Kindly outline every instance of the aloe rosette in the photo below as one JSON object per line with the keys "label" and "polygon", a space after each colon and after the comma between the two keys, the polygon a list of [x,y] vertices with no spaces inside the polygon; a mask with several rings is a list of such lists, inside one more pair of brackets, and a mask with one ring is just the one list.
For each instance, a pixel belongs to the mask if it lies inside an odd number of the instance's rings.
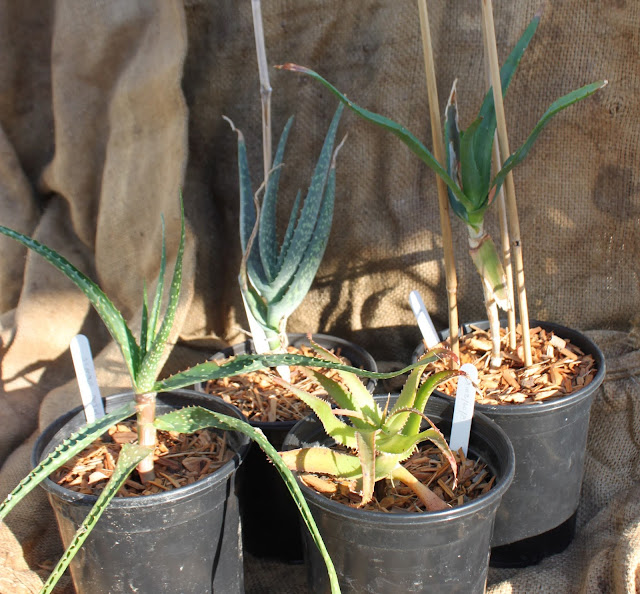
{"label": "aloe rosette", "polygon": [[331,228],[335,198],[336,152],[333,147],[343,106],[339,105],[328,130],[306,195],[303,201],[301,191],[297,193],[283,239],[279,246],[277,231],[277,209],[279,185],[286,144],[294,119],[288,119],[280,138],[271,171],[268,177],[261,207],[257,206],[252,187],[244,136],[238,129],[238,159],[240,194],[240,235],[243,258],[239,281],[243,296],[251,315],[264,331],[271,349],[276,350],[287,345],[286,322],[305,297],[315,277],[326,248]]}
{"label": "aloe rosette", "polygon": [[[606,81],[598,81],[584,86],[558,99],[547,109],[523,144],[506,159],[501,169],[492,177],[491,165],[496,119],[493,95],[491,88],[486,94],[478,116],[466,130],[459,130],[455,86],[446,109],[444,126],[447,155],[446,170],[419,139],[401,125],[390,119],[358,106],[322,77],[311,69],[290,63],[276,67],[305,74],[320,82],[348,107],[362,118],[389,131],[397,137],[447,184],[450,205],[453,211],[467,226],[472,259],[485,284],[498,304],[505,309],[509,308],[504,271],[494,243],[484,229],[484,215],[501,187],[508,173],[526,157],[542,129],[554,115],[573,104],[591,95],[606,85]],[[538,27],[540,18],[537,14],[524,32],[501,69],[501,80],[504,95],[526,48]]]}
{"label": "aloe rosette", "polygon": [[[315,412],[329,437],[354,453],[349,453],[322,446],[296,449],[280,452],[286,465],[293,471],[323,474],[355,481],[362,496],[360,507],[372,500],[375,482],[386,478],[399,480],[411,488],[429,511],[446,510],[446,504],[402,465],[420,443],[429,440],[441,450],[456,474],[455,459],[443,435],[424,414],[424,408],[431,393],[439,383],[464,373],[458,370],[446,370],[430,376],[420,386],[420,379],[428,363],[439,357],[447,356],[456,357],[450,350],[439,348],[428,352],[417,367],[413,369],[391,411],[383,410],[355,374],[344,371],[338,371],[342,384],[313,369],[308,370],[322,386],[333,400],[337,408],[324,398],[287,384],[289,388]],[[339,361],[333,354],[315,345],[321,356],[329,361]],[[429,423],[429,429],[421,429],[423,419]],[[343,417],[347,417],[350,422],[344,422]]]}

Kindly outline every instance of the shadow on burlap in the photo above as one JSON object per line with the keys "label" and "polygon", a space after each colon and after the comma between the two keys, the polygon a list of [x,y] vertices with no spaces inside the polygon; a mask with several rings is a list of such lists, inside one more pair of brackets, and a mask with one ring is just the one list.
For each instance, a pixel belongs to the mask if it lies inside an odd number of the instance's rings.
{"label": "shadow on burlap", "polygon": [[[228,115],[246,135],[255,187],[261,167],[260,110],[249,1],[179,0],[95,3],[37,0],[28,4],[0,0],[0,222],[43,240],[100,283],[135,328],[144,279],[152,289],[157,278],[161,238],[159,219],[164,214],[169,262],[175,257],[179,226],[178,193],[183,188],[188,229],[184,289],[168,371],[205,359],[215,346],[237,341],[245,324],[236,280],[239,262],[236,140],[221,115]],[[516,172],[531,317],[592,330],[608,356],[609,374],[594,406],[578,537],[571,549],[529,570],[490,573],[490,590],[502,591],[634,591],[638,556],[638,353],[630,331],[640,298],[638,155],[640,132],[638,61],[640,6],[634,2],[547,1],[542,23],[506,98],[511,146],[517,147],[553,99],[588,82],[608,77],[609,87],[557,117]],[[359,342],[381,361],[407,361],[419,337],[406,299],[410,289],[419,288],[439,328],[447,318],[434,176],[394,139],[345,112],[339,134],[349,136],[339,158],[335,217],[329,247],[311,292],[289,322],[290,331],[327,331]],[[0,494],[8,492],[27,471],[34,433],[78,401],[67,344],[81,331],[92,341],[104,394],[125,390],[129,382],[116,349],[83,296],[47,264],[7,239],[0,238],[0,365]],[[348,7],[336,0],[269,0],[263,7],[269,63],[298,62],[320,71],[361,105],[396,118],[424,140],[430,137],[416,4],[376,0]],[[429,4],[441,108],[456,77],[462,127],[471,123],[484,89],[478,4],[455,0]],[[286,208],[298,187],[305,188],[336,102],[310,79],[272,70],[274,129],[277,135],[289,115],[296,114],[280,188]],[[0,592],[32,592],[61,550],[46,499],[38,491],[0,527]],[[465,230],[454,220],[461,321],[483,318],[481,289],[465,248]],[[539,6],[538,1],[495,2],[498,43],[502,60]],[[295,570],[249,565],[248,591],[286,591],[282,577]],[[490,215],[487,229],[497,236],[497,222]]]}

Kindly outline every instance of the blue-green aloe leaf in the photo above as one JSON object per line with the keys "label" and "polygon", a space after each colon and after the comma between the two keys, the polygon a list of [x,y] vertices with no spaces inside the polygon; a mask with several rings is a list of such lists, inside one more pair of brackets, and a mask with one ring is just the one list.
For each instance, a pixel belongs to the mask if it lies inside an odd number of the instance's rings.
{"label": "blue-green aloe leaf", "polygon": [[162,430],[184,433],[191,433],[203,428],[212,427],[230,431],[237,431],[244,434],[257,443],[273,463],[281,475],[299,510],[326,565],[329,576],[332,592],[340,592],[337,576],[332,562],[303,495],[293,475],[283,460],[264,435],[261,430],[255,428],[243,421],[199,407],[188,407],[157,417],[155,422],[156,428]]}
{"label": "blue-green aloe leaf", "polygon": [[[260,214],[259,228],[257,245],[253,249],[258,248],[263,268],[268,282],[273,282],[278,270],[277,210],[277,203],[280,178],[286,143],[293,121],[293,116],[287,122],[281,135],[273,163],[272,171],[269,176]],[[290,216],[294,222],[297,214],[295,207]]]}
{"label": "blue-green aloe leaf", "polygon": [[62,256],[48,247],[29,237],[4,226],[0,226],[1,233],[19,242],[44,258],[60,271],[80,289],[89,300],[103,321],[109,332],[120,348],[126,365],[134,385],[137,377],[140,360],[139,348],[134,337],[121,314],[111,301],[97,285]]}
{"label": "blue-green aloe leaf", "polygon": [[83,427],[59,445],[26,476],[4,500],[0,505],[0,521],[13,509],[13,507],[18,503],[30,492],[53,472],[88,446],[110,427],[134,414],[136,404],[132,401],[112,412]]}
{"label": "blue-green aloe leaf", "polygon": [[50,594],[62,575],[84,542],[119,489],[140,461],[151,453],[151,449],[132,444],[123,444],[116,466],[113,473],[102,492],[82,523],[62,557],[47,579],[41,594]]}
{"label": "blue-green aloe leaf", "polygon": [[[277,297],[282,289],[294,283],[301,282],[307,283],[307,278],[302,278],[298,281],[298,275],[301,263],[308,257],[316,260],[318,247],[311,244],[319,223],[319,219],[325,197],[325,191],[332,162],[334,142],[343,108],[339,106],[335,113],[326,136],[298,221],[292,237],[290,246],[275,279],[271,284],[269,298]],[[328,222],[331,222],[333,210],[333,199],[330,203],[331,208]],[[322,220],[323,225],[328,224],[326,215]],[[325,246],[328,236],[327,232],[324,236]],[[323,237],[321,233],[315,237]],[[323,254],[325,248],[321,245]]]}
{"label": "blue-green aloe leaf", "polygon": [[502,168],[490,184],[496,187],[496,191],[499,189],[507,175],[514,167],[524,160],[535,141],[542,130],[552,117],[564,109],[577,102],[590,96],[600,89],[607,85],[607,81],[599,81],[586,85],[579,89],[573,91],[555,101],[546,111],[540,119],[522,146],[517,149],[505,162]]}
{"label": "blue-green aloe leaf", "polygon": [[302,199],[302,194],[300,190],[298,190],[292,209],[290,218],[283,240],[278,257],[277,268],[280,269],[290,247],[297,220],[301,205]]}

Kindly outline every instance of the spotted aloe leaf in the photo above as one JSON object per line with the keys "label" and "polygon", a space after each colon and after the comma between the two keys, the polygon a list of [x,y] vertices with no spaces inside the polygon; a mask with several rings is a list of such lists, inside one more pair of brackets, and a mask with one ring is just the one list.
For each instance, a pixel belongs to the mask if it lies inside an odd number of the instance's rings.
{"label": "spotted aloe leaf", "polygon": [[211,361],[197,365],[183,372],[177,373],[155,383],[153,390],[159,392],[169,391],[202,382],[259,370],[283,366],[301,366],[318,368],[335,369],[349,372],[361,377],[379,379],[389,379],[408,372],[424,363],[414,363],[400,370],[386,373],[369,371],[315,357],[309,357],[292,354],[271,355],[265,354],[255,354],[251,355],[239,355],[223,365]]}
{"label": "spotted aloe leaf", "polygon": [[337,576],[332,562],[302,493],[293,475],[286,464],[264,435],[261,430],[253,427],[246,422],[199,407],[188,407],[157,417],[155,423],[157,429],[190,434],[201,429],[211,427],[229,431],[237,431],[246,435],[255,442],[266,454],[279,472],[294,500],[312,537],[324,560],[329,574],[332,592],[340,592]]}
{"label": "spotted aloe leaf", "polygon": [[0,521],[8,514],[14,506],[54,471],[59,468],[84,449],[94,441],[110,427],[134,414],[135,410],[135,405],[133,401],[83,427],[64,441],[32,470],[3,501],[0,505]]}
{"label": "spotted aloe leaf", "polygon": [[185,232],[184,209],[181,199],[181,233],[167,305],[164,313],[164,317],[159,329],[156,329],[158,319],[163,287],[165,254],[163,233],[163,258],[161,262],[161,273],[150,317],[147,333],[147,341],[150,345],[142,360],[139,372],[135,382],[136,392],[147,392],[151,391],[159,373],[163,355],[167,345],[177,310],[182,280],[182,263],[184,250]]}
{"label": "spotted aloe leaf", "polygon": [[133,444],[123,444],[118,460],[112,475],[95,503],[78,529],[67,549],[49,576],[40,594],[50,594],[60,578],[87,538],[105,510],[122,485],[127,479],[139,462],[151,453],[151,449]]}
{"label": "spotted aloe leaf", "polygon": [[135,339],[121,314],[111,301],[99,287],[65,258],[50,248],[27,236],[4,226],[0,226],[1,233],[19,242],[44,258],[60,271],[82,291],[100,316],[109,332],[120,348],[126,365],[134,385],[138,374],[140,363],[140,351]]}

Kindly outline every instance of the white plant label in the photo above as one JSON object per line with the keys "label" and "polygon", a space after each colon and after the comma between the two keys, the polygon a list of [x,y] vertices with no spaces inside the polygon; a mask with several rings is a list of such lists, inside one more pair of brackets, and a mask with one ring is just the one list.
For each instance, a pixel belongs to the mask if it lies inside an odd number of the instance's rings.
{"label": "white plant label", "polygon": [[[265,333],[263,329],[254,317],[244,297],[244,294],[242,294],[243,303],[253,341],[255,351],[259,354],[262,354],[270,352],[269,344]],[[276,369],[279,374],[285,381],[290,382],[290,369],[286,366],[278,366]]]}
{"label": "white plant label", "polygon": [[427,349],[431,349],[441,342],[428,312],[419,292],[415,290],[412,290],[409,296],[409,302],[417,322],[422,335],[427,345]]}
{"label": "white plant label", "polygon": [[450,442],[450,447],[452,451],[456,451],[461,448],[466,456],[467,454],[472,420],[474,412],[475,400],[475,389],[472,382],[476,382],[478,377],[478,372],[476,368],[473,364],[467,363],[460,367],[461,371],[465,372],[466,376],[459,376],[454,408]]}
{"label": "white plant label", "polygon": [[83,335],[80,334],[71,339],[70,348],[78,382],[83,406],[87,423],[91,423],[105,415],[104,409],[98,385],[91,351],[88,339]]}

